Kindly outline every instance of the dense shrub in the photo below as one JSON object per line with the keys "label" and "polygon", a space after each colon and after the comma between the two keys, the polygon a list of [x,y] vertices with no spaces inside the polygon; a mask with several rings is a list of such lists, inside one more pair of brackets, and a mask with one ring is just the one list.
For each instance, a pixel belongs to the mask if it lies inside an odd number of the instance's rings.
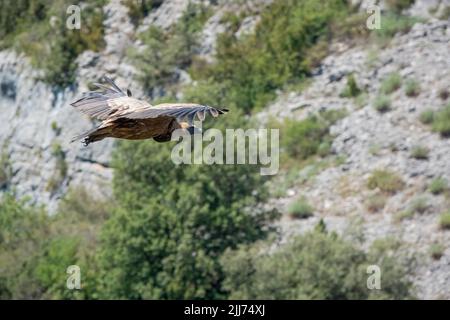
{"label": "dense shrub", "polygon": [[12,164],[6,146],[3,146],[0,150],[0,190],[5,188],[9,186],[8,185],[12,177]]}
{"label": "dense shrub", "polygon": [[421,123],[426,124],[430,124],[434,121],[434,117],[435,115],[434,111],[430,110],[424,110],[420,115],[419,119]]}
{"label": "dense shrub", "polygon": [[47,233],[47,217],[44,211],[32,208],[26,205],[24,201],[16,201],[14,195],[8,194],[3,194],[0,200],[0,264],[1,268],[0,277],[0,298],[4,299],[19,298],[35,298],[39,296],[39,287],[34,277],[28,275],[33,271],[30,263],[35,259],[37,250],[43,243]]}
{"label": "dense shrub", "polygon": [[327,126],[316,117],[311,117],[301,121],[297,121],[289,119],[286,119],[282,130],[281,143],[283,147],[285,147],[286,151],[291,157],[305,159],[317,153],[321,142],[324,136],[327,134],[328,130]]}
{"label": "dense shrub", "polygon": [[444,212],[446,213],[442,213],[439,219],[439,224],[442,229],[450,229],[450,212]]}
{"label": "dense shrub", "polygon": [[420,19],[411,16],[396,14],[397,13],[388,12],[381,16],[381,28],[375,30],[374,29],[377,41],[382,45],[386,44],[395,34],[400,33],[407,33],[412,27],[416,23],[420,21]]}
{"label": "dense shrub", "polygon": [[415,97],[419,95],[420,91],[420,85],[418,81],[410,79],[405,82],[405,94],[410,97]]}
{"label": "dense shrub", "polygon": [[358,86],[355,79],[353,74],[352,74],[347,77],[347,82],[346,86],[339,96],[344,97],[348,97],[346,98],[352,97],[356,97],[361,93],[361,89]]}
{"label": "dense shrub", "polygon": [[383,113],[388,111],[391,110],[391,102],[390,98],[384,95],[379,95],[381,96],[377,96],[374,102],[374,107],[378,112]]}
{"label": "dense shrub", "polygon": [[380,91],[384,94],[389,94],[397,90],[401,87],[401,76],[397,73],[395,72],[390,74],[383,80],[381,84]]}
{"label": "dense shrub", "polygon": [[384,192],[389,193],[395,193],[400,190],[404,187],[404,183],[402,179],[395,173],[388,170],[375,170],[369,178],[367,182],[368,189],[375,189],[377,188]]}
{"label": "dense shrub", "polygon": [[[58,213],[50,217],[43,208],[34,207],[27,204],[26,199],[18,200],[11,194],[6,194],[1,197],[0,203],[0,299],[67,299],[94,298],[98,287],[96,274],[95,249],[96,239],[99,228],[105,217],[104,211],[109,207],[108,202],[99,202],[88,193],[77,188],[76,191],[70,191],[68,196],[64,199]],[[69,265],[78,265],[81,270],[81,280],[82,290],[68,290],[66,286],[67,275],[66,270]]]}
{"label": "dense shrub", "polygon": [[68,0],[54,1],[30,0],[28,1],[19,1],[17,6],[15,1],[7,1],[1,11],[0,18],[1,31],[2,35],[0,42],[1,47],[13,47],[29,56],[33,65],[44,71],[43,80],[53,85],[66,86],[72,83],[74,79],[74,73],[77,67],[75,60],[79,54],[86,50],[97,51],[103,47],[103,12],[101,8],[105,2],[104,0],[87,0],[82,2],[83,6],[81,12],[82,17],[81,30],[71,30],[66,27],[67,7],[73,3]]}
{"label": "dense shrub", "polygon": [[409,210],[413,213],[423,214],[429,207],[428,201],[426,197],[419,197],[415,199],[411,202],[411,203],[408,210]]}
{"label": "dense shrub", "polygon": [[435,260],[439,260],[443,255],[445,251],[445,246],[442,246],[444,245],[437,243],[435,243],[430,246],[429,250],[431,257]]}
{"label": "dense shrub", "polygon": [[382,210],[385,206],[387,199],[385,195],[381,194],[375,194],[370,196],[369,196],[366,201],[366,207],[369,212],[377,212]]}
{"label": "dense shrub", "polygon": [[144,17],[146,17],[151,10],[158,7],[162,4],[163,0],[125,0],[124,3],[128,9],[128,13],[132,22],[135,26],[139,25],[139,24]]}
{"label": "dense shrub", "polygon": [[305,198],[302,198],[298,199],[289,206],[288,210],[288,214],[293,218],[297,218],[302,219],[310,217],[313,215],[313,209],[310,204],[309,204]]}
{"label": "dense shrub", "polygon": [[[393,299],[404,299],[412,297],[411,284],[406,276],[407,269],[399,253],[399,248],[392,246],[391,242],[376,243],[367,254],[352,244],[333,233],[327,233],[322,227],[293,239],[288,243],[275,250],[270,250],[265,246],[240,246],[238,250],[227,251],[222,260],[226,277],[224,283],[225,287],[230,293],[229,298],[234,299],[370,299],[376,298]],[[382,285],[381,290],[367,290],[367,266],[375,263],[379,266],[382,272]]]}
{"label": "dense shrub", "polygon": [[288,83],[298,81],[307,75],[311,67],[308,61],[315,60],[307,58],[309,52],[321,39],[326,38],[332,21],[342,19],[347,11],[346,1],[336,0],[319,2],[311,0],[289,1],[276,1],[263,10],[260,21],[254,33],[237,39],[232,30],[221,35],[218,40],[216,62],[203,67],[201,73],[193,72],[193,77],[198,80],[218,85],[227,93],[225,104],[231,108],[241,108],[247,112],[254,108],[263,106],[275,96],[275,90],[282,87]]}
{"label": "dense shrub", "polygon": [[396,12],[400,12],[410,7],[414,4],[415,0],[387,0],[386,3],[387,7],[392,10]]}
{"label": "dense shrub", "polygon": [[435,195],[440,194],[448,189],[448,185],[447,180],[441,177],[439,177],[434,179],[433,179],[430,184],[429,187],[430,192]]}
{"label": "dense shrub", "polygon": [[192,61],[198,41],[198,33],[211,13],[205,6],[190,3],[183,15],[179,20],[169,31],[165,31],[153,26],[139,36],[145,46],[145,50],[130,49],[128,53],[131,59],[140,73],[139,78],[144,87],[151,96],[158,96],[155,89],[164,87],[166,91],[163,95],[170,95],[170,85],[176,81],[177,71],[180,67],[184,69],[188,68]]}
{"label": "dense shrub", "polygon": [[450,104],[449,104],[441,110],[435,113],[435,115],[433,119],[432,127],[433,131],[440,133],[442,137],[449,137],[450,135]]}
{"label": "dense shrub", "polygon": [[411,157],[412,157],[419,160],[424,160],[428,159],[429,153],[430,152],[429,148],[424,146],[418,145],[414,146],[413,146],[411,150]]}
{"label": "dense shrub", "polygon": [[325,157],[330,151],[332,138],[329,133],[329,127],[333,124],[347,115],[346,110],[329,110],[327,111],[321,112],[316,115],[312,115],[305,119],[300,121],[289,119],[285,119],[283,123],[274,124],[281,129],[281,146],[286,152],[289,157],[300,159],[305,159],[318,154]]}

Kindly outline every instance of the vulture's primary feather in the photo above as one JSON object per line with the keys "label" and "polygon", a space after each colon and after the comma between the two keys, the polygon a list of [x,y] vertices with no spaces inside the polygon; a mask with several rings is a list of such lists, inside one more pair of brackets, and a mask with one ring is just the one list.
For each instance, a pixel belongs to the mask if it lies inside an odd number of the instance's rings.
{"label": "vulture's primary feather", "polygon": [[102,121],[100,125],[96,128],[74,137],[72,141],[84,138],[85,145],[108,137],[130,139],[145,139],[152,138],[156,141],[161,142],[170,141],[171,137],[173,131],[180,128],[187,129],[192,126],[196,116],[202,122],[207,114],[216,117],[229,111],[225,109],[214,108],[209,106],[191,103],[166,103],[153,106],[145,101],[133,98],[130,90],[123,91],[109,78],[105,76],[104,83],[94,83],[98,90],[84,93],[81,98],[71,103],[77,110],[91,117]]}

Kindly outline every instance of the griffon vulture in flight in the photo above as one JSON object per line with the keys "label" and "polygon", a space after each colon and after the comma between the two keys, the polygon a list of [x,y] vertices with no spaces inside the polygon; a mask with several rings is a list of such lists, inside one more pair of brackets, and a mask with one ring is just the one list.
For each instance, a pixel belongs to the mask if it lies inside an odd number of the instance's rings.
{"label": "griffon vulture in flight", "polygon": [[156,142],[166,142],[171,140],[172,132],[177,129],[185,129],[192,135],[197,129],[193,124],[194,118],[197,114],[199,121],[203,121],[207,113],[215,117],[228,111],[227,109],[220,109],[198,104],[188,103],[166,103],[153,106],[144,101],[132,98],[129,90],[125,93],[110,79],[105,76],[104,79],[106,84],[94,84],[101,90],[84,93],[82,97],[70,104],[75,108],[91,117],[102,121],[98,127],[81,134],[73,138],[72,142],[76,140],[82,139],[85,146],[93,142],[101,140],[108,137],[137,140],[153,138]]}

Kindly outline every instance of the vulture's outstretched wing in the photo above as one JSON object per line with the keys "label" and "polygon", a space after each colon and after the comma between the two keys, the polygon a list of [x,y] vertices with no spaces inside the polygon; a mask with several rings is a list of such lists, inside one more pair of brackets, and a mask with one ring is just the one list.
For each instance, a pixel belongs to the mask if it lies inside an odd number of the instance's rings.
{"label": "vulture's outstretched wing", "polygon": [[101,120],[112,120],[120,118],[135,119],[143,119],[163,117],[172,117],[179,121],[186,120],[191,126],[196,115],[200,121],[203,121],[208,113],[214,117],[229,111],[226,109],[220,109],[202,105],[189,103],[166,103],[153,106],[146,102],[131,97],[131,92],[124,93],[112,80],[105,76],[104,79],[107,84],[95,84],[100,90],[85,93],[81,99],[71,103],[76,109],[94,118]]}
{"label": "vulture's outstretched wing", "polygon": [[130,97],[131,93],[125,93],[108,77],[104,76],[105,84],[95,83],[99,91],[91,91],[83,94],[81,98],[70,104],[78,110],[94,118],[101,120],[105,120],[109,118],[119,116],[124,112],[133,112],[133,110],[138,110],[152,106],[146,102]]}
{"label": "vulture's outstretched wing", "polygon": [[189,103],[165,103],[147,108],[136,109],[132,111],[128,110],[122,113],[121,117],[132,119],[137,119],[156,118],[166,116],[173,117],[179,122],[185,119],[190,124],[192,124],[196,115],[197,115],[198,120],[203,121],[206,114],[210,114],[211,116],[216,117],[229,111],[226,109],[220,109],[202,105]]}

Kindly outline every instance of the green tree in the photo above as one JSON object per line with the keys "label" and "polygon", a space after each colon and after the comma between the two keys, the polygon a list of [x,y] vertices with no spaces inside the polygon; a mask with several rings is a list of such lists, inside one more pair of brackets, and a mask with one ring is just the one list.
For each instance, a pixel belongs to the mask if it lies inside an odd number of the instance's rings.
{"label": "green tree", "polygon": [[38,252],[44,241],[45,237],[49,230],[47,224],[48,218],[43,209],[34,208],[27,205],[25,200],[17,201],[14,195],[9,193],[3,195],[0,201],[0,298],[4,299],[19,298],[37,298],[40,294],[40,286],[33,275],[33,261],[37,259]]}
{"label": "green tree", "polygon": [[[277,213],[262,208],[266,194],[258,167],[253,165],[224,165],[220,166],[198,165],[174,165],[170,159],[171,144],[156,144],[152,141],[120,143],[114,155],[114,193],[119,204],[104,229],[101,257],[104,283],[103,293],[106,298],[146,298],[179,299],[224,298],[226,294],[222,287],[223,273],[218,259],[226,248],[234,248],[239,244],[253,242],[264,237],[269,229],[268,224]],[[243,123],[242,117],[229,115],[228,126],[232,120],[236,127]]]}
{"label": "green tree", "polygon": [[[288,243],[273,251],[263,242],[256,245],[241,245],[238,250],[228,250],[221,259],[225,274],[224,286],[230,293],[229,298],[234,299],[386,299],[404,299],[412,297],[412,287],[410,281],[406,278],[407,270],[400,258],[398,247],[393,246],[391,241],[387,241],[374,245],[370,251],[366,253],[348,241],[333,233],[328,233],[322,223],[312,231],[296,237]],[[382,271],[382,290],[368,290],[367,285],[367,267],[374,264],[378,265]],[[390,251],[394,254],[386,253]]]}
{"label": "green tree", "polygon": [[269,100],[275,96],[275,91],[290,82],[298,81],[303,78],[309,73],[311,68],[308,57],[309,50],[320,40],[328,35],[331,22],[343,18],[348,9],[346,1],[342,0],[323,1],[305,0],[287,0],[285,1],[275,1],[264,10],[254,33],[237,38],[233,30],[220,35],[217,44],[216,62],[206,67],[202,67],[202,72],[196,74],[195,69],[192,75],[200,80],[220,84],[226,94],[226,105],[230,107],[237,107],[249,112],[255,107],[262,107]]}
{"label": "green tree", "polygon": [[167,31],[161,29],[153,26],[143,33],[139,34],[140,38],[145,45],[145,50],[130,49],[128,54],[138,70],[140,70],[139,78],[145,88],[147,88],[149,95],[153,95],[153,89],[156,87],[163,87],[167,95],[173,93],[170,86],[175,83],[177,70],[180,68],[186,69],[191,63],[195,53],[195,49],[198,44],[198,35],[211,12],[206,6],[197,4],[189,3],[185,11],[176,24]]}
{"label": "green tree", "polygon": [[[73,83],[77,66],[76,59],[83,51],[88,50],[99,51],[104,46],[103,33],[103,15],[102,6],[107,2],[103,0],[89,0],[73,2],[69,0],[48,1],[44,0],[23,0],[17,1],[8,0],[2,1],[0,13],[0,47],[11,47],[26,54],[30,59],[33,66],[43,70],[42,80],[50,84],[63,87]],[[81,29],[70,30],[66,27],[67,11],[68,5],[77,4],[83,7]]]}
{"label": "green tree", "polygon": [[[95,298],[97,288],[96,235],[106,215],[109,206],[106,202],[101,203],[81,189],[77,188],[70,191],[62,202],[57,214],[49,216],[44,208],[28,205],[26,199],[17,200],[13,194],[4,194],[0,200],[0,299],[70,299]],[[81,270],[81,280],[82,290],[69,290],[66,286],[67,275],[66,270],[69,265],[78,265]]]}

